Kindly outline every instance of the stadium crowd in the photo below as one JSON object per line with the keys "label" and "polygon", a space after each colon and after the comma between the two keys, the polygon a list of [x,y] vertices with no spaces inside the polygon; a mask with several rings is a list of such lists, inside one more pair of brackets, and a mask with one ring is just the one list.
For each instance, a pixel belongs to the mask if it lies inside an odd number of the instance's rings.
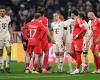
{"label": "stadium crowd", "polygon": [[12,20],[15,20],[16,24],[17,24],[16,31],[20,31],[21,26],[31,20],[31,18],[34,14],[36,12],[41,9],[45,9],[45,13],[46,17],[48,17],[49,21],[49,25],[51,23],[52,19],[52,13],[56,11],[60,11],[66,20],[67,19],[70,17],[70,11],[73,10],[78,9],[79,12],[83,12],[86,16],[88,12],[93,10],[98,18],[99,16],[100,18],[100,0],[0,0],[0,4],[5,5],[7,10],[7,14],[10,15]]}

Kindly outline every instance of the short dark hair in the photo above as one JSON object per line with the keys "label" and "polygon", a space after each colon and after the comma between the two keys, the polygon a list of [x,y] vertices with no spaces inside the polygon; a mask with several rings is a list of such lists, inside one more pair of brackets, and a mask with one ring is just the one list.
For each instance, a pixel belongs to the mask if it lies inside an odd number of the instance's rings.
{"label": "short dark hair", "polygon": [[6,9],[5,6],[2,5],[1,4],[0,9]]}
{"label": "short dark hair", "polygon": [[41,14],[39,13],[35,13],[34,16],[35,19],[39,19],[41,16]]}
{"label": "short dark hair", "polygon": [[78,16],[78,11],[77,10],[74,10],[70,12],[72,13],[76,16]]}
{"label": "short dark hair", "polygon": [[80,12],[79,15],[82,19],[86,19],[84,13]]}

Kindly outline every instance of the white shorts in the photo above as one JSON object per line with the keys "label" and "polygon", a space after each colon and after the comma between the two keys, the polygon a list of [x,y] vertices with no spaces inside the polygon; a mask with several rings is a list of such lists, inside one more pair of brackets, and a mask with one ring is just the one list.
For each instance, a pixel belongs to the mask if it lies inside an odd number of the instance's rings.
{"label": "white shorts", "polygon": [[63,43],[57,43],[59,44],[55,43],[57,44],[53,44],[53,51],[56,52],[64,52],[64,47]]}
{"label": "white shorts", "polygon": [[10,36],[8,35],[4,35],[4,37],[2,38],[0,38],[0,49],[3,49],[5,47],[10,47],[11,45],[10,40]]}
{"label": "white shorts", "polygon": [[86,40],[87,42],[86,38],[83,43],[83,52],[88,51],[88,49],[90,49],[92,45],[92,40],[91,38],[86,46]]}
{"label": "white shorts", "polygon": [[5,47],[10,47],[11,45],[10,41],[8,40],[0,40],[0,49],[3,49]]}

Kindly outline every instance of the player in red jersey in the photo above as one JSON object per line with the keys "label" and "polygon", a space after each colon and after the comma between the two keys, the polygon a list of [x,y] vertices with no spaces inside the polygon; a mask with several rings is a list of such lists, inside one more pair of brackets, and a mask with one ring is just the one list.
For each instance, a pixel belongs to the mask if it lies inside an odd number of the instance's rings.
{"label": "player in red jersey", "polygon": [[[46,32],[46,30],[44,26],[43,27],[43,23],[42,25],[39,20],[40,20],[40,18],[41,14],[39,13],[35,13],[34,18],[35,19],[25,25],[21,28],[23,36],[24,36],[27,41],[28,39],[28,44],[26,58],[26,72],[29,72],[29,63],[30,65],[29,61],[30,63],[30,58],[32,55],[33,49],[34,51],[35,58],[34,63],[34,70],[36,69],[38,64],[39,56],[42,52],[42,47],[41,49],[42,45],[41,47],[41,41]],[[26,35],[26,32],[30,33],[29,34],[29,36]],[[33,73],[37,73],[37,71],[33,71],[35,72]]]}
{"label": "player in red jersey", "polygon": [[42,40],[42,45],[43,51],[45,54],[43,60],[43,69],[42,73],[48,73],[46,69],[47,63],[48,65],[48,60],[49,48],[48,38],[49,34],[48,25],[48,19],[43,15],[42,17],[41,15],[40,21],[46,28],[46,32],[47,32],[44,36]]}
{"label": "player in red jersey", "polygon": [[[43,55],[42,59],[43,57],[42,62],[43,60],[42,65],[42,73],[48,73],[48,71],[46,69],[48,63],[48,59],[49,49],[48,36],[51,40],[52,41],[54,42],[50,34],[48,27],[48,21],[47,17],[44,16],[44,9],[43,11],[42,9],[37,12],[41,13],[42,16],[40,18],[40,22],[44,25],[46,29],[46,33],[43,37],[41,41],[42,45],[42,50],[44,53],[44,57]],[[34,56],[33,58],[33,63],[34,61]]]}
{"label": "player in red jersey", "polygon": [[88,17],[91,21],[90,28],[91,26],[93,40],[92,46],[92,50],[94,57],[94,61],[96,65],[96,70],[93,72],[91,73],[100,73],[100,58],[99,54],[100,50],[100,19],[97,18],[93,12],[89,12],[88,15]]}
{"label": "player in red jersey", "polygon": [[75,60],[77,64],[76,70],[71,73],[71,74],[75,74],[79,73],[79,69],[81,65],[82,61],[81,62],[81,57],[83,42],[83,37],[86,30],[85,26],[84,25],[84,20],[83,22],[82,18],[79,17],[78,14],[77,10],[75,10],[71,12],[71,16],[74,16],[74,24],[73,35],[73,39],[71,45],[71,52],[72,50],[71,55]]}

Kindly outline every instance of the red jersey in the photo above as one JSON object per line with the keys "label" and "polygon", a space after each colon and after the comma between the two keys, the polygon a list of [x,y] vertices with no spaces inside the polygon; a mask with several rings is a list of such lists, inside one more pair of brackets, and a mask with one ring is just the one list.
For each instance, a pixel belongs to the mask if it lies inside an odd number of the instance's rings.
{"label": "red jersey", "polygon": [[44,51],[45,51],[49,50],[48,41],[48,36],[47,38],[48,29],[47,31],[48,27],[48,20],[45,16],[41,16],[40,20],[42,24],[46,27],[46,33],[43,37],[42,42],[42,47]]}
{"label": "red jersey", "polygon": [[93,40],[96,40],[100,35],[100,19],[96,18],[95,20],[91,22],[91,26],[90,24],[93,34]]}
{"label": "red jersey", "polygon": [[[43,23],[42,25],[39,21],[36,20],[34,20],[30,22],[23,26],[21,29],[23,35],[28,41],[31,40],[35,40],[38,41],[36,40],[41,40],[46,32],[46,30],[44,26],[43,27]],[[26,34],[26,30],[28,32],[29,36],[29,38]],[[39,43],[37,42],[38,43],[34,42],[34,43],[35,44]],[[32,44],[33,44],[33,43],[32,43]]]}
{"label": "red jersey", "polygon": [[74,26],[73,33],[73,37],[75,37],[78,33],[79,37],[77,38],[83,38],[84,34],[86,30],[85,26],[84,25],[84,20],[80,19],[82,18],[77,17],[74,21]]}

